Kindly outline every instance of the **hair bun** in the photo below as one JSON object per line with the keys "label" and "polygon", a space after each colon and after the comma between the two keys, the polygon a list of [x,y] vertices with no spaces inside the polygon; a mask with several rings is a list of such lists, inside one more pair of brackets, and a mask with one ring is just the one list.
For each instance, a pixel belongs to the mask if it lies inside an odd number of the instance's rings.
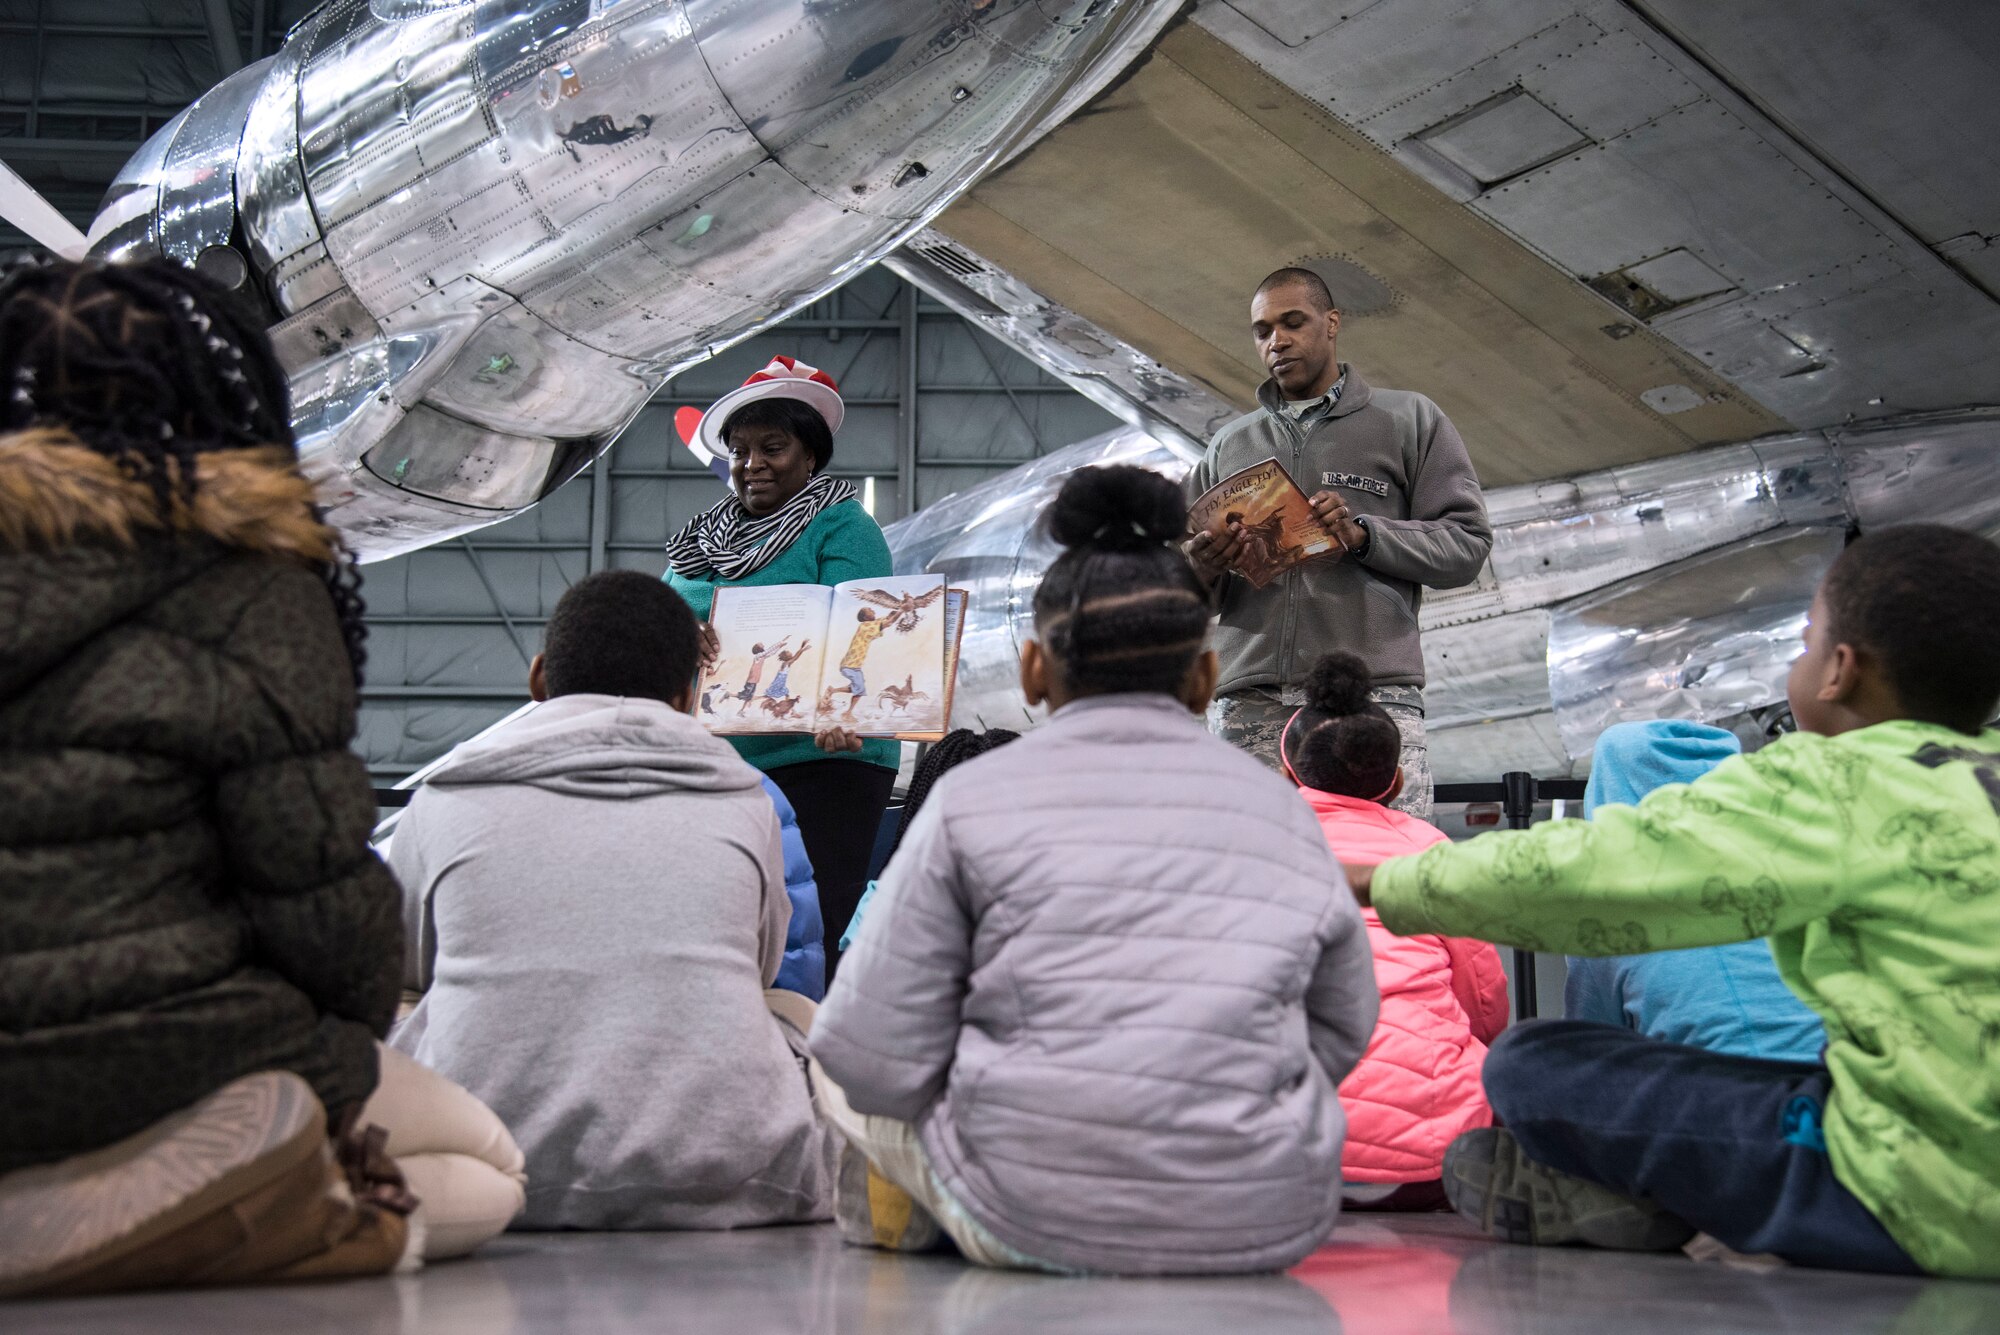
{"label": "hair bun", "polygon": [[1313,666],[1305,685],[1306,700],[1310,708],[1331,716],[1346,716],[1363,712],[1370,704],[1372,678],[1364,661],[1352,653],[1336,652],[1325,655]]}
{"label": "hair bun", "polygon": [[1134,465],[1086,467],[1069,474],[1051,507],[1049,521],[1051,534],[1063,547],[1112,552],[1136,551],[1178,540],[1185,530],[1187,510],[1180,487],[1162,475]]}

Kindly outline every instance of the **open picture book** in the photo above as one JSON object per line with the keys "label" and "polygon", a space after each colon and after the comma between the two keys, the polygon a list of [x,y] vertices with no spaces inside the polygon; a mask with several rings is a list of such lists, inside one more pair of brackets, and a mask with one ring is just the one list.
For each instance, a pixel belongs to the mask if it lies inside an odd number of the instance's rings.
{"label": "open picture book", "polygon": [[1339,541],[1320,524],[1305,493],[1274,458],[1240,470],[1216,483],[1193,502],[1189,514],[1189,534],[1207,531],[1223,537],[1233,521],[1242,531],[1246,547],[1237,568],[1254,587],[1262,588],[1292,567],[1337,548]]}
{"label": "open picture book", "polygon": [[717,590],[709,621],[721,644],[718,660],[699,680],[696,718],[719,735],[809,734],[825,726],[842,726],[867,736],[935,742],[949,730],[966,591],[947,588],[941,575],[857,579],[830,587],[817,585],[728,586]]}

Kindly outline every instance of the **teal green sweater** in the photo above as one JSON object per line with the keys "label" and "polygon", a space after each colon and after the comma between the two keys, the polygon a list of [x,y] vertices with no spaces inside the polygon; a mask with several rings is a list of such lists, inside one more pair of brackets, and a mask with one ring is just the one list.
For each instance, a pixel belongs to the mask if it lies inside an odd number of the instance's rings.
{"label": "teal green sweater", "polygon": [[[723,585],[760,586],[791,584],[833,585],[852,579],[888,577],[894,573],[891,554],[879,526],[856,499],[833,505],[818,515],[789,548],[763,568],[740,580],[687,579],[669,570],[664,580],[686,600],[697,616],[705,621],[710,617],[715,590]],[[769,737],[732,737],[727,739],[747,762],[763,772],[798,763],[834,758],[856,760],[894,770],[899,766],[901,744],[891,739],[869,739],[860,752],[832,757],[819,749],[808,735]]]}

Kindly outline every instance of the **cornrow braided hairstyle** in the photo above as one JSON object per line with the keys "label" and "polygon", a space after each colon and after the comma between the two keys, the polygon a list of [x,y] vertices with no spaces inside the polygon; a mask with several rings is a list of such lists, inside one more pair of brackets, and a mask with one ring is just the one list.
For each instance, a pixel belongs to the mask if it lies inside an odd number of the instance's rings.
{"label": "cornrow braided hairstyle", "polygon": [[1395,722],[1370,696],[1372,680],[1365,663],[1354,654],[1339,652],[1325,655],[1310,672],[1305,689],[1307,703],[1288,724],[1280,740],[1283,757],[1296,778],[1308,788],[1379,802],[1393,786],[1401,757],[1401,735]]}
{"label": "cornrow braided hairstyle", "polygon": [[897,834],[891,848],[891,855],[899,847],[934,785],[943,774],[959,765],[1015,740],[1021,735],[1017,732],[1003,729],[975,732],[969,729],[955,729],[928,747],[914,769],[903,807]]}
{"label": "cornrow braided hairstyle", "polygon": [[[151,488],[163,519],[193,498],[201,454],[277,447],[296,460],[298,446],[289,420],[288,383],[259,321],[233,297],[190,269],[162,257],[127,264],[90,260],[23,263],[0,277],[0,434],[38,426],[59,427],[115,462],[124,475]],[[359,571],[351,557],[342,557],[323,570],[357,684],[366,658]]]}
{"label": "cornrow braided hairstyle", "polygon": [[1186,509],[1180,488],[1164,476],[1133,465],[1114,465],[1079,469],[1068,477],[1048,513],[1049,532],[1066,549],[1050,567],[1033,597],[1037,634],[1071,692],[1080,695],[1137,692],[1178,693],[1206,643],[1210,611],[1203,587],[1177,544],[1186,527]]}

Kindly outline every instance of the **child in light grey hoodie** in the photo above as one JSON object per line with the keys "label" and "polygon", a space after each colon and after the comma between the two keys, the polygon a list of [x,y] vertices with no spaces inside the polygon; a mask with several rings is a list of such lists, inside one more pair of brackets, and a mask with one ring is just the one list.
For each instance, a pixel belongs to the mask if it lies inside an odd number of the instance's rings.
{"label": "child in light grey hoodie", "polygon": [[417,793],[396,832],[390,862],[405,887],[409,982],[425,994],[390,1042],[473,1091],[509,1124],[528,1159],[528,1206],[518,1228],[721,1228],[828,1218],[837,1139],[816,1116],[804,1057],[813,1004],[795,993],[767,991],[782,962],[789,911],[777,816],[756,772],[691,718],[699,630],[687,605],[661,582],[635,571],[614,571],[581,580],[559,601],[529,680],[538,708],[454,752]]}
{"label": "child in light grey hoodie", "polygon": [[1335,1088],[1365,1050],[1379,1004],[1367,935],[1313,814],[1289,782],[1207,733],[1200,716],[1217,676],[1203,591],[1177,548],[1186,511],[1172,482],[1138,468],[1081,469],[1067,480],[1050,516],[1054,537],[1066,547],[1035,595],[1036,639],[1024,648],[1021,676],[1029,701],[1052,706],[1051,722],[1018,741],[953,769],[936,784],[885,873],[869,923],[839,972],[812,1032],[823,1109],[874,1168],[863,1191],[843,1172],[839,1213],[846,1234],[909,1246],[926,1232],[903,1224],[905,1209],[879,1209],[881,1181],[900,1189],[976,1263],[1106,1273],[1207,1273],[1283,1269],[1319,1246],[1337,1220],[1344,1120]]}

